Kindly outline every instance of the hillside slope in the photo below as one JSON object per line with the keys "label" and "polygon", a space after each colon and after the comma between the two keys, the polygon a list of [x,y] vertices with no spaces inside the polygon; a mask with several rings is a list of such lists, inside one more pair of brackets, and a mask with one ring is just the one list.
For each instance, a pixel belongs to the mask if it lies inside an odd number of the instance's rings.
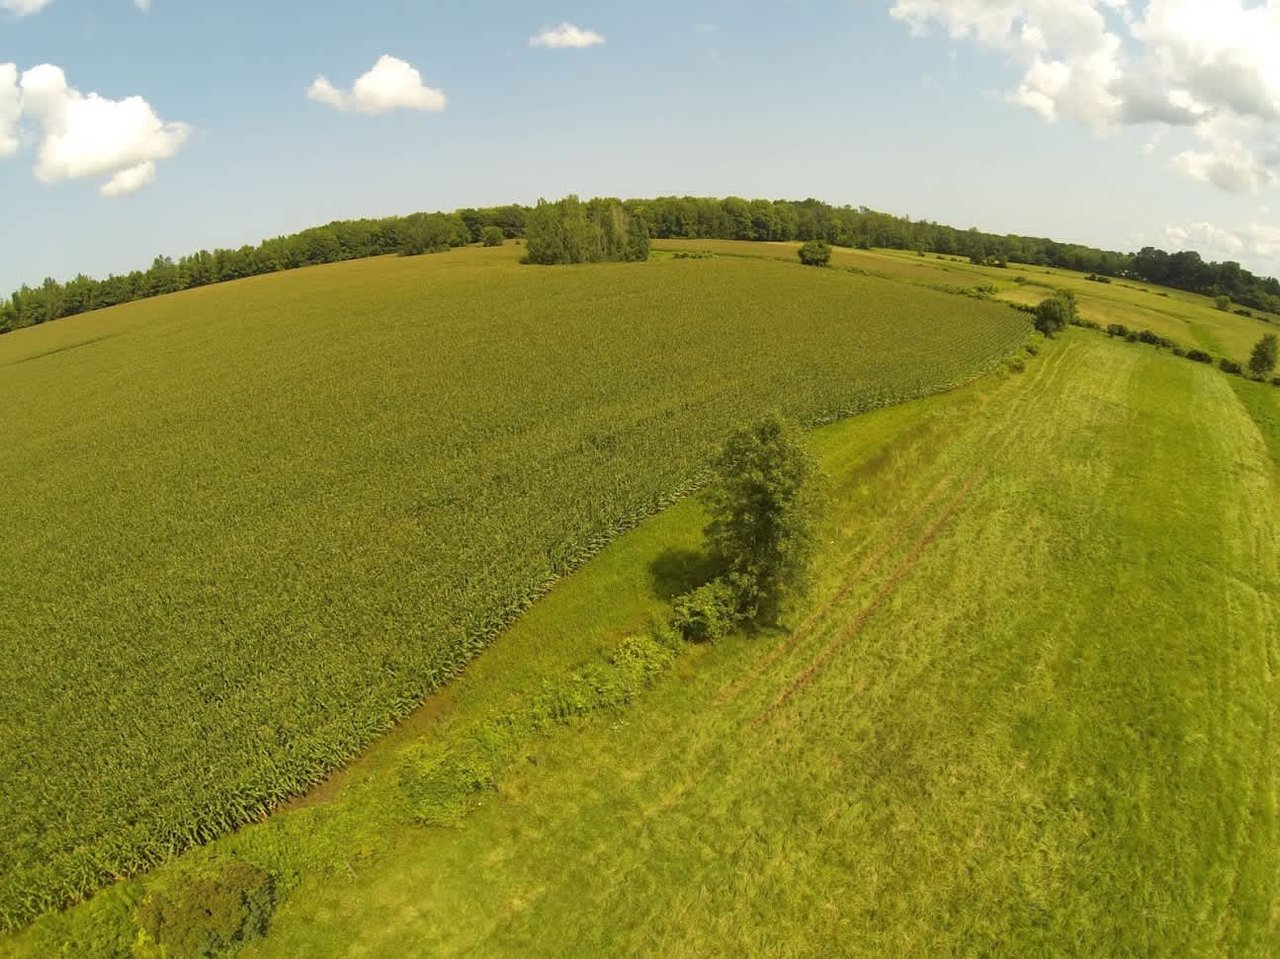
{"label": "hillside slope", "polygon": [[451,676],[552,582],[617,533],[688,488],[731,425],[774,407],[811,422],[935,391],[993,366],[1026,336],[1026,319],[1006,307],[798,265],[721,259],[565,269],[520,267],[517,247],[335,265],[196,290],[13,333],[0,339],[0,466],[4,537],[0,544],[0,782],[0,923],[9,925],[260,815],[349,758]]}
{"label": "hillside slope", "polygon": [[[1076,332],[1010,382],[835,424],[813,437],[836,487],[835,525],[818,590],[787,635],[742,639],[697,652],[629,710],[535,742],[458,830],[408,828],[340,880],[321,872],[301,884],[246,956],[937,955],[1269,956],[1280,933],[1280,747],[1274,667],[1280,651],[1280,492],[1263,435],[1220,374],[1152,351]],[[663,515],[640,530],[666,526],[673,543],[696,517]],[[378,780],[351,784],[351,803]]]}

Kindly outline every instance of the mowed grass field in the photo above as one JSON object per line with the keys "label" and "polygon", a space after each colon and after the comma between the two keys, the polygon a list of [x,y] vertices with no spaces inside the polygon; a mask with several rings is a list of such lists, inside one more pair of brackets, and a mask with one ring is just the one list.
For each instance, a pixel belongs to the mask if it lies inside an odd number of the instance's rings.
{"label": "mowed grass field", "polygon": [[[1081,316],[1104,327],[1115,322],[1133,329],[1149,329],[1188,349],[1200,349],[1244,364],[1257,340],[1267,333],[1280,332],[1280,317],[1262,314],[1246,317],[1218,310],[1211,298],[1120,278],[1109,284],[1086,280],[1085,274],[1066,270],[1011,263],[1005,268],[972,265],[966,258],[930,254],[924,257],[910,251],[834,248],[831,264],[875,276],[895,279],[932,288],[990,286],[995,288],[995,297],[1012,303],[1035,305],[1060,288],[1077,294]],[[655,247],[662,250],[707,250],[723,255],[759,257],[786,260],[795,258],[798,244],[684,239],[655,241]]]}
{"label": "mowed grass field", "polygon": [[450,828],[416,825],[405,779],[422,747],[466,743],[662,614],[669,569],[697,553],[702,515],[694,498],[641,524],[559,585],[440,695],[310,800],[1,943],[16,955],[127,955],[134,904],[211,862],[242,859],[287,878],[289,888],[264,937],[245,944],[241,957],[470,956],[1273,956],[1280,937],[1280,690],[1280,393],[1147,348],[1073,330],[1013,374],[992,374],[962,389],[833,424],[809,435],[832,492],[815,588],[779,631],[682,651],[633,702],[530,735]]}
{"label": "mowed grass field", "polygon": [[342,264],[216,286],[62,321],[0,337],[0,399],[11,412],[0,427],[0,482],[3,486],[0,615],[0,924],[13,925],[261,815],[353,756],[459,670],[539,594],[620,532],[690,488],[729,429],[774,408],[811,424],[936,391],[990,369],[1027,337],[1027,319],[1006,307],[840,272],[729,258],[563,269],[520,267],[517,247]]}

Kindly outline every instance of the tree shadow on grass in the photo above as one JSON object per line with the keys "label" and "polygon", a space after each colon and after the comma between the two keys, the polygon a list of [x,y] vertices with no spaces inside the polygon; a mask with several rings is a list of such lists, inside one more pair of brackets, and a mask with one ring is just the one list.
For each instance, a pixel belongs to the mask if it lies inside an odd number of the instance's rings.
{"label": "tree shadow on grass", "polygon": [[649,566],[651,585],[654,595],[665,601],[671,600],[710,581],[719,573],[714,562],[702,550],[683,548],[669,548],[661,553]]}

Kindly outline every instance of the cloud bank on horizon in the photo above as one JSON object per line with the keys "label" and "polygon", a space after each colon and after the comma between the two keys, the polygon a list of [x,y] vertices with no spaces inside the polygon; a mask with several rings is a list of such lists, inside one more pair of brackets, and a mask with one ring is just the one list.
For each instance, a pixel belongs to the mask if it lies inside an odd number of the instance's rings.
{"label": "cloud bank on horizon", "polygon": [[1280,180],[1280,0],[1251,5],[1242,0],[1151,0],[1141,7],[1126,0],[894,0],[890,14],[920,35],[936,22],[953,38],[1008,57],[1022,70],[1021,81],[1007,98],[1052,122],[1069,118],[1102,133],[1119,127],[1142,124],[1190,131],[1195,143],[1170,158],[1175,171],[1233,193],[1255,192]]}

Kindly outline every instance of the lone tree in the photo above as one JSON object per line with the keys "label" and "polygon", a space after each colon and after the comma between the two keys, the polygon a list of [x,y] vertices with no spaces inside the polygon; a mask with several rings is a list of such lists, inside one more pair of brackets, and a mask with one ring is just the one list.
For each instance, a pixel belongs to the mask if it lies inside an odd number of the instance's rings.
{"label": "lone tree", "polygon": [[737,619],[765,624],[775,623],[785,597],[804,587],[812,557],[817,510],[814,488],[815,467],[792,429],[778,416],[770,416],[756,425],[738,430],[729,438],[714,465],[715,479],[708,493],[709,522],[705,532],[710,555],[725,572],[725,581],[732,591]]}
{"label": "lone tree", "polygon": [[1232,301],[1230,297],[1226,295],[1218,295],[1215,299],[1216,308],[1221,311],[1229,311],[1232,306]]}
{"label": "lone tree", "polygon": [[1062,331],[1077,317],[1077,311],[1074,296],[1070,291],[1060,291],[1052,297],[1043,301],[1035,308],[1034,327],[1044,335],[1050,338]]}
{"label": "lone tree", "polygon": [[1278,349],[1277,336],[1273,334],[1265,334],[1256,344],[1252,351],[1248,365],[1251,373],[1260,377],[1272,372],[1276,368]]}
{"label": "lone tree", "polygon": [[496,226],[485,226],[481,232],[481,242],[484,247],[494,247],[503,246],[505,239],[505,235],[502,229]]}
{"label": "lone tree", "polygon": [[804,265],[822,267],[829,265],[831,254],[831,246],[823,239],[814,239],[804,243],[799,250],[799,258]]}

